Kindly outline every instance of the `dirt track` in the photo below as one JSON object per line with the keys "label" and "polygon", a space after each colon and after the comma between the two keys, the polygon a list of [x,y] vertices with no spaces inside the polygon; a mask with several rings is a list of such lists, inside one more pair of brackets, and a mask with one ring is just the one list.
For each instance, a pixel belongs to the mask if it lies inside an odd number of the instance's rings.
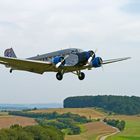
{"label": "dirt track", "polygon": [[98,139],[100,140],[106,140],[107,138],[120,132],[117,128],[111,127],[114,129],[116,129],[116,132],[102,136]]}

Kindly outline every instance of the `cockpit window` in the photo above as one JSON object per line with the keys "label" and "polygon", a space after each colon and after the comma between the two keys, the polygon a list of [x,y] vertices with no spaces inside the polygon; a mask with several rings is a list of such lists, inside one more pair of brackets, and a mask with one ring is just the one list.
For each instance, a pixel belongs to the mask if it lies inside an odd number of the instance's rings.
{"label": "cockpit window", "polygon": [[84,51],[80,49],[74,49],[70,51],[72,52],[70,53],[74,54],[79,53]]}
{"label": "cockpit window", "polygon": [[83,50],[81,49],[77,49],[77,52],[83,52]]}
{"label": "cockpit window", "polygon": [[72,50],[71,53],[75,53],[75,50]]}

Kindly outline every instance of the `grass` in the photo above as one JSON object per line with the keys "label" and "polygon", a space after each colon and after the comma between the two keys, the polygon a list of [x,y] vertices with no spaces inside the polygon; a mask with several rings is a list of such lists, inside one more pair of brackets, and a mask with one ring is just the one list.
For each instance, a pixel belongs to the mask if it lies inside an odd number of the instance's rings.
{"label": "grass", "polygon": [[0,112],[0,117],[3,116],[7,116],[8,114],[8,112]]}
{"label": "grass", "polygon": [[108,138],[107,140],[140,140],[140,117],[136,116],[127,116],[121,115],[123,116],[115,116],[111,118],[121,119],[119,120],[125,120],[126,124],[125,130],[115,135]]}
{"label": "grass", "polygon": [[65,138],[65,140],[96,140],[97,138],[98,137],[102,135],[115,132],[115,130],[111,127],[107,125],[103,124],[105,123],[99,122],[93,122],[85,124],[81,127],[83,127],[83,131],[80,135],[76,135],[68,136],[68,134]]}
{"label": "grass", "polygon": [[80,127],[81,133],[87,132],[86,131],[87,129],[83,126],[85,125],[77,125]]}

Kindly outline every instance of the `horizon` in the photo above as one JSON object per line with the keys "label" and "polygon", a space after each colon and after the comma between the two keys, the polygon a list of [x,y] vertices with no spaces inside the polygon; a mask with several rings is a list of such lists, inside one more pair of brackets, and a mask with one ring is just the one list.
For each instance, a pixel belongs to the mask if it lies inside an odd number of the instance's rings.
{"label": "horizon", "polygon": [[130,95],[132,96],[127,95],[123,95],[111,94],[106,95],[108,94],[101,94],[103,95],[98,94],[96,95],[90,95],[76,96],[71,96],[67,97],[61,102],[51,102],[47,103],[49,102],[44,103],[46,102],[42,103],[0,103],[0,105],[30,105],[28,106],[33,105],[62,105],[63,107],[64,101],[64,100],[70,97],[77,97],[90,96],[115,96],[128,97],[140,97],[140,96]]}

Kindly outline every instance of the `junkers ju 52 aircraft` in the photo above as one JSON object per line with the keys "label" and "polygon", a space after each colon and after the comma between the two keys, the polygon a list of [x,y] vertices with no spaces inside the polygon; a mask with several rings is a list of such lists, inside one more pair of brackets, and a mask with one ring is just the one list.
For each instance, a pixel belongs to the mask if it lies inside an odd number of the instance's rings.
{"label": "junkers ju 52 aircraft", "polygon": [[77,75],[79,79],[79,80],[83,80],[85,78],[85,74],[82,72],[81,71],[86,69],[90,70],[93,68],[98,68],[102,66],[103,65],[116,62],[126,60],[131,58],[129,57],[120,58],[116,59],[104,60],[100,57],[97,57],[94,51],[84,51],[80,49],[74,48],[66,49],[54,52],[41,55],[39,55],[25,59],[21,59],[17,58],[15,53],[11,47],[10,49],[6,49],[4,53],[4,57],[0,57],[0,64],[2,64],[6,66],[8,68],[10,68],[10,72],[11,74],[13,70],[21,70],[35,73],[42,74],[45,72],[57,72],[56,77],[58,80],[62,80],[65,73],[69,73],[70,72]]}

